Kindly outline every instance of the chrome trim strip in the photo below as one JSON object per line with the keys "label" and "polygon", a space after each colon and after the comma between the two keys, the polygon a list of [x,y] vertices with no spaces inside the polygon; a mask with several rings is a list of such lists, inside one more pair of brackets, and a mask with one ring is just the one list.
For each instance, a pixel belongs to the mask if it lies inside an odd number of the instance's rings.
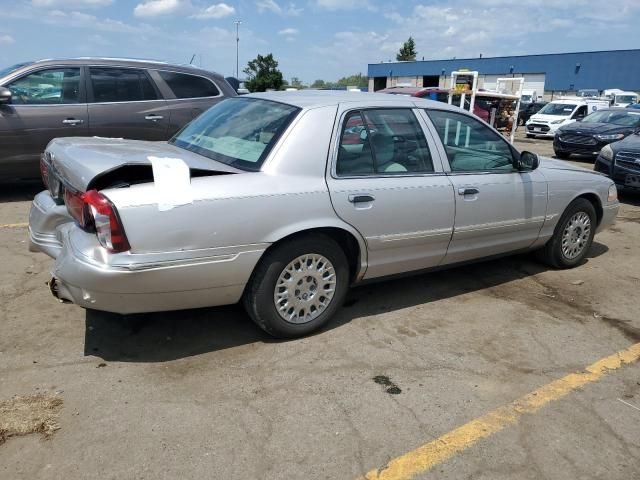
{"label": "chrome trim strip", "polygon": [[390,234],[373,237],[368,237],[371,239],[375,239],[383,243],[391,242],[414,239],[426,238],[444,236],[450,236],[454,228],[441,228],[431,230],[411,232],[399,234]]}
{"label": "chrome trim strip", "polygon": [[457,233],[462,233],[477,232],[495,229],[505,229],[524,226],[538,226],[544,222],[546,218],[545,216],[538,216],[527,219],[520,219],[496,222],[463,226],[461,227],[454,227],[454,235]]}

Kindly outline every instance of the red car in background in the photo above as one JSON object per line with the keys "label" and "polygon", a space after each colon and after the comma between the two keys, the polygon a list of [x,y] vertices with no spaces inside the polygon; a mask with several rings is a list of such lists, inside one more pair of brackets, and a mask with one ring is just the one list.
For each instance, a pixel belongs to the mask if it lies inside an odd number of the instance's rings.
{"label": "red car in background", "polygon": [[[384,93],[396,95],[403,95],[429,99],[444,103],[448,103],[448,99],[449,91],[438,87],[390,87],[378,91],[375,93]],[[486,122],[489,123],[491,106],[487,105],[486,102],[476,100],[474,107],[474,114]],[[460,96],[455,94],[452,100],[454,105],[460,105]],[[466,101],[468,108],[469,95],[467,95]]]}

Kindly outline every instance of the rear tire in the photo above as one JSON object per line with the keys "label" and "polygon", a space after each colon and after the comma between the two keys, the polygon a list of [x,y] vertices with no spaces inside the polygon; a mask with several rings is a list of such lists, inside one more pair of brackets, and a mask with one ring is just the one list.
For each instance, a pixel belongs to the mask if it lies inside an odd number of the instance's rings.
{"label": "rear tire", "polygon": [[538,259],[555,268],[562,269],[573,268],[581,263],[591,247],[597,225],[597,218],[595,209],[592,203],[582,197],[571,202],[560,219],[551,238],[543,248],[537,252]]}
{"label": "rear tire", "polygon": [[331,238],[322,234],[307,234],[293,238],[273,247],[263,257],[254,271],[243,296],[243,303],[247,312],[254,322],[272,336],[283,338],[292,338],[304,336],[324,326],[342,305],[349,286],[349,265],[344,250]]}

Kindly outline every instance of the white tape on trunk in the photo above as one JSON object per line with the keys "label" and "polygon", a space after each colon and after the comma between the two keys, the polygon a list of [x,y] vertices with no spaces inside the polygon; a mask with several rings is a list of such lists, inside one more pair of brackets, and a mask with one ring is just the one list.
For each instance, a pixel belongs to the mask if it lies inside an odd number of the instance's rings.
{"label": "white tape on trunk", "polygon": [[147,156],[152,165],[155,189],[157,195],[158,211],[167,211],[179,206],[193,203],[193,198],[190,181],[190,170],[187,164],[180,158]]}

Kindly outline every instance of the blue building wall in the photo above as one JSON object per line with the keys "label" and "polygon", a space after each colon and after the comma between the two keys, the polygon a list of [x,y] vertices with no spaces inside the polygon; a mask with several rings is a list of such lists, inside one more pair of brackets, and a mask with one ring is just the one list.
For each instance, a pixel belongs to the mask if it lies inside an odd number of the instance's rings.
{"label": "blue building wall", "polygon": [[385,63],[368,65],[368,77],[410,77],[430,75],[441,75],[450,76],[452,71],[463,69],[476,70],[481,74],[546,74],[545,90],[550,91],[579,90],[577,89],[593,88],[601,90],[611,88],[636,91],[640,91],[640,49],[625,50],[535,55],[501,57]]}

